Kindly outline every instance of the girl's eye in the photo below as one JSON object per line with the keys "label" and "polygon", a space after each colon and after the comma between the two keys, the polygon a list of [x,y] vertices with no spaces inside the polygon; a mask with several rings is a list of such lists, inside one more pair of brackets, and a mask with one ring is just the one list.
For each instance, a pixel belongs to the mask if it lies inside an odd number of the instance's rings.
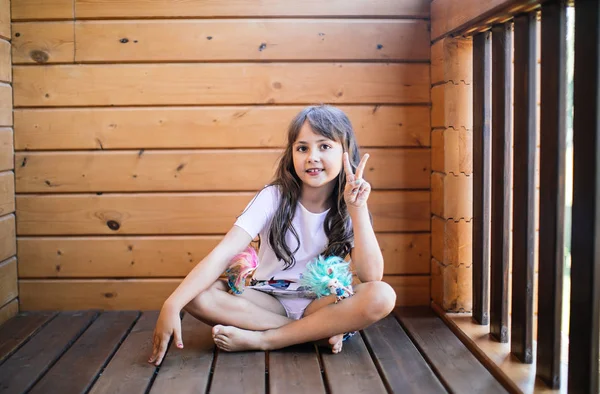
{"label": "girl's eye", "polygon": [[330,149],[331,147],[330,145],[324,144],[322,146],[321,144],[321,149],[326,150],[326,149]]}
{"label": "girl's eye", "polygon": [[299,146],[298,148],[297,146],[297,151],[300,152],[305,152],[307,148],[304,146]]}

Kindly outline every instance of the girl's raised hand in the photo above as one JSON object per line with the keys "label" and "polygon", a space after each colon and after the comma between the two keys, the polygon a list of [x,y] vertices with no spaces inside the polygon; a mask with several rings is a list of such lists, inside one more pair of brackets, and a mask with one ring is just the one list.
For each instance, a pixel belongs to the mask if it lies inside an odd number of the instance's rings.
{"label": "girl's raised hand", "polygon": [[174,344],[179,348],[183,348],[183,343],[181,333],[181,320],[178,311],[172,310],[164,306],[161,310],[153,335],[153,353],[147,361],[156,365],[160,365],[166,353],[171,335],[174,335]]}
{"label": "girl's raised hand", "polygon": [[350,163],[348,154],[346,151],[343,155],[344,168],[346,175],[346,183],[344,191],[344,198],[348,207],[353,207],[357,208],[365,205],[371,191],[371,187],[369,183],[363,179],[363,172],[370,154],[365,154],[362,158],[356,170],[356,174],[354,174],[352,167]]}

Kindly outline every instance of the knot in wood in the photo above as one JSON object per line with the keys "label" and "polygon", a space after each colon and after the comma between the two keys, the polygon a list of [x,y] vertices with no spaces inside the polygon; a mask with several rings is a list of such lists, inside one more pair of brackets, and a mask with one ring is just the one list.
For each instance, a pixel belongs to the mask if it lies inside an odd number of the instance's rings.
{"label": "knot in wood", "polygon": [[45,52],[40,50],[31,50],[30,55],[31,59],[35,61],[37,63],[47,63],[49,59],[49,55]]}
{"label": "knot in wood", "polygon": [[119,41],[122,43],[127,43],[130,41],[126,38],[123,38]]}
{"label": "knot in wood", "polygon": [[120,224],[116,221],[112,220],[109,220],[106,224],[110,229],[115,231],[119,229],[120,228]]}

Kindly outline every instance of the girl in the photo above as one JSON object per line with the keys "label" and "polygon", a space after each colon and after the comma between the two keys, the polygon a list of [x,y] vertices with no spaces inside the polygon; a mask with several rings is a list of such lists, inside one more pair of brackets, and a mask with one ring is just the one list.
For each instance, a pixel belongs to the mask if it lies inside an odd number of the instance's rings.
{"label": "girl", "polygon": [[[396,293],[389,285],[381,281],[383,274],[383,258],[371,224],[367,201],[372,187],[362,177],[369,156],[365,155],[357,166],[359,153],[351,123],[343,111],[330,106],[323,105],[305,108],[293,119],[288,131],[288,144],[279,163],[274,181],[257,194],[220,243],[188,275],[163,305],[154,331],[153,350],[149,362],[160,365],[172,334],[177,348],[184,348],[179,314],[182,309],[213,326],[213,340],[221,350],[234,351],[255,349],[270,350],[306,342],[327,339],[334,353],[341,352],[343,333],[360,330],[385,317],[395,306]],[[260,233],[261,241],[258,257],[259,264],[253,276],[254,281],[276,280],[294,287],[307,263],[319,255],[345,257],[349,252],[358,277],[362,283],[355,286],[353,296],[338,303],[334,295],[313,300],[300,297],[275,296],[248,287],[240,296],[229,293],[226,283],[218,279],[234,256],[242,251]]]}

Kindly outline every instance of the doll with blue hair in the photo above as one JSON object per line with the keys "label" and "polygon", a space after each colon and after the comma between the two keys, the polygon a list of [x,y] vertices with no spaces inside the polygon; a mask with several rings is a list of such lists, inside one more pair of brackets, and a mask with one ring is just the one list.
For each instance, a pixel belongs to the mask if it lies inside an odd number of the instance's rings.
{"label": "doll with blue hair", "polygon": [[[372,185],[363,177],[367,171],[380,170],[377,166],[366,170],[368,154],[361,157],[352,125],[347,115],[340,109],[327,105],[305,107],[292,120],[287,131],[287,139],[272,182],[257,193],[214,249],[195,266],[163,304],[153,335],[153,350],[149,362],[159,365],[163,359],[171,337],[176,348],[183,348],[180,315],[182,310],[212,326],[213,341],[222,351],[273,350],[301,343],[323,341],[335,353],[340,353],[345,334],[363,329],[388,315],[395,306],[396,295],[392,287],[382,281],[384,261],[373,227],[368,205]],[[359,283],[355,285],[346,260],[349,255]],[[258,251],[246,249],[255,238],[260,240]],[[377,132],[365,126],[364,133]]]}

